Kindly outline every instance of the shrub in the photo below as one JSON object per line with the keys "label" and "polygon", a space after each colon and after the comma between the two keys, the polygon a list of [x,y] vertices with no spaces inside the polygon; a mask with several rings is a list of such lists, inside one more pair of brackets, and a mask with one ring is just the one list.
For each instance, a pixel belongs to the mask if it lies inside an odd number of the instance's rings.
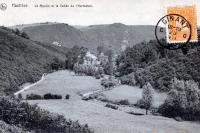
{"label": "shrub", "polygon": [[61,60],[60,62],[58,58],[54,58],[52,64],[51,62],[51,66],[52,70],[57,70],[55,71],[60,70],[58,69],[63,67],[62,61],[61,63]]}
{"label": "shrub", "polygon": [[64,116],[51,113],[38,107],[37,105],[31,105],[26,102],[22,102],[19,100],[14,98],[6,97],[0,97],[0,109],[3,113],[3,115],[0,115],[0,120],[4,121],[9,124],[19,126],[24,128],[25,129],[35,131],[39,131],[43,133],[54,133],[58,132],[61,133],[65,133],[70,130],[70,133],[91,133],[90,129],[86,126],[81,126],[78,122],[74,122],[70,120],[67,121],[64,117]]}
{"label": "shrub", "polygon": [[39,100],[43,99],[42,96],[41,96],[37,94],[29,94],[31,95],[26,95],[26,99],[29,100]]}
{"label": "shrub", "polygon": [[70,97],[70,95],[68,93],[65,97],[65,99],[69,99]]}
{"label": "shrub", "polygon": [[47,100],[50,99],[62,99],[62,96],[60,95],[48,93],[46,95],[45,93],[43,97],[45,97],[43,98]]}
{"label": "shrub", "polygon": [[112,79],[102,79],[101,81],[101,85],[105,87],[106,88],[108,88],[116,86],[118,82],[116,81],[118,80]]}
{"label": "shrub", "polygon": [[96,74],[95,77],[96,79],[100,79],[101,77],[101,75],[100,74]]}
{"label": "shrub", "polygon": [[10,125],[2,121],[0,121],[0,132],[3,133],[31,133],[27,131],[23,131],[25,130],[20,127],[14,126],[15,125]]}
{"label": "shrub", "polygon": [[145,108],[145,104],[143,99],[141,99],[137,101],[135,105],[136,106],[143,109]]}
{"label": "shrub", "polygon": [[105,107],[106,107],[117,110],[118,108],[119,107],[113,104],[108,103],[108,104],[105,105]]}
{"label": "shrub", "polygon": [[127,100],[129,99],[123,99],[125,100],[120,100],[118,103],[121,105],[130,105],[129,101]]}
{"label": "shrub", "polygon": [[130,73],[132,74],[126,75],[120,78],[121,84],[125,84],[133,86],[136,85],[136,81],[135,78],[134,73]]}

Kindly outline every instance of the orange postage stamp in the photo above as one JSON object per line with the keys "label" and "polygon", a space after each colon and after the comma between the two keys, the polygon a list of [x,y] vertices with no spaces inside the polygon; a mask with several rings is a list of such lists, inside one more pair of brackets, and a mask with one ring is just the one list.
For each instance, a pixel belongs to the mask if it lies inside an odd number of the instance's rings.
{"label": "orange postage stamp", "polygon": [[[184,20],[180,20],[182,26],[181,28],[180,25],[181,24],[176,22],[178,21],[168,21],[169,25],[166,30],[167,30],[167,39],[168,43],[184,42],[185,40],[185,36],[187,32],[191,32],[190,42],[194,42],[198,41],[197,28],[197,22],[196,9],[194,4],[193,6],[189,6],[173,7],[168,7],[167,10],[167,14],[177,14],[185,18],[188,22],[190,24],[190,31],[186,29],[189,25],[185,25],[184,27]],[[172,29],[173,29],[172,27],[180,27],[180,30],[181,31],[176,32],[176,34],[173,33]],[[179,19],[178,17],[175,19]]]}

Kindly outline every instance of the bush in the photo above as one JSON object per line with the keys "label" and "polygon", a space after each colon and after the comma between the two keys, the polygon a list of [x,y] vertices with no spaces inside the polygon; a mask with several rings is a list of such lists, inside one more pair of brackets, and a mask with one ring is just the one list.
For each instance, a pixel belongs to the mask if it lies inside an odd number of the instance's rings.
{"label": "bush", "polygon": [[112,79],[102,79],[101,81],[101,85],[106,88],[108,88],[116,86],[118,82],[116,81],[118,80]]}
{"label": "bush", "polygon": [[29,94],[31,95],[26,95],[26,99],[29,100],[39,100],[43,99],[42,96],[41,96],[37,94]]}
{"label": "bush", "polygon": [[100,74],[96,74],[95,77],[96,79],[100,79],[101,77],[101,75]]}
{"label": "bush", "polygon": [[68,131],[72,131],[69,133],[91,133],[90,129],[86,126],[81,126],[78,122],[74,122],[70,120],[67,121],[64,117],[64,116],[51,113],[47,111],[42,109],[36,105],[29,105],[29,104],[25,102],[21,102],[20,100],[14,98],[6,97],[0,97],[0,109],[2,113],[3,111],[3,115],[0,115],[0,120],[4,121],[9,124],[19,126],[24,128],[25,129],[35,131],[39,131],[43,133],[57,133],[57,132],[61,133],[65,133]]}
{"label": "bush", "polygon": [[31,133],[27,131],[23,131],[25,130],[20,127],[14,126],[15,125],[10,125],[2,121],[0,121],[0,132],[3,133]]}
{"label": "bush", "polygon": [[105,107],[106,107],[117,110],[118,108],[119,107],[113,104],[108,103],[108,104],[105,105]]}
{"label": "bush", "polygon": [[145,104],[143,99],[141,99],[137,101],[135,105],[136,106],[143,109],[145,108]]}
{"label": "bush", "polygon": [[68,93],[65,97],[65,99],[69,99],[70,97],[70,95]]}
{"label": "bush", "polygon": [[85,64],[80,64],[76,63],[76,65],[75,63],[73,69],[75,73],[75,74],[80,75],[84,75],[93,76],[97,78],[98,79],[99,79],[102,77],[100,76],[104,74],[103,69],[103,68],[98,66]]}
{"label": "bush", "polygon": [[136,85],[136,81],[135,78],[134,73],[130,73],[132,74],[126,75],[120,78],[121,84],[124,84],[134,86]]}
{"label": "bush", "polygon": [[118,103],[121,105],[130,105],[129,101],[127,100],[129,99],[123,99],[125,100],[120,100]]}
{"label": "bush", "polygon": [[46,95],[45,93],[43,97],[45,97],[43,98],[47,100],[50,99],[62,99],[62,96],[60,95],[48,93]]}
{"label": "bush", "polygon": [[58,69],[63,67],[62,61],[61,63],[61,60],[60,62],[58,58],[54,58],[52,64],[51,62],[51,66],[52,70],[57,70],[55,71],[60,70]]}

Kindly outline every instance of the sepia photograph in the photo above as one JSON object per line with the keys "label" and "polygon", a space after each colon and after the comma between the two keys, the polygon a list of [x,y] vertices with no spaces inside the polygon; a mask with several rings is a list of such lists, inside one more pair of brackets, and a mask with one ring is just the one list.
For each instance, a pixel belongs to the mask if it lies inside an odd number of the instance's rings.
{"label": "sepia photograph", "polygon": [[150,1],[144,0],[8,0],[0,0],[0,133],[200,133],[200,127],[200,7],[200,0],[154,0]]}

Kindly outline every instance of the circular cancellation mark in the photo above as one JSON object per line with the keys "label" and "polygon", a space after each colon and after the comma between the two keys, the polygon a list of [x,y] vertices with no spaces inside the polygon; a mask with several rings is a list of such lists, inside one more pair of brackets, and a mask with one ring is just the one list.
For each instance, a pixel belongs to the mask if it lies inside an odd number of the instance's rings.
{"label": "circular cancellation mark", "polygon": [[187,19],[182,16],[178,14],[168,14],[161,18],[158,22],[155,29],[155,34],[157,41],[162,47],[172,50],[178,49],[183,47],[187,45],[189,42],[191,38],[191,26]]}

